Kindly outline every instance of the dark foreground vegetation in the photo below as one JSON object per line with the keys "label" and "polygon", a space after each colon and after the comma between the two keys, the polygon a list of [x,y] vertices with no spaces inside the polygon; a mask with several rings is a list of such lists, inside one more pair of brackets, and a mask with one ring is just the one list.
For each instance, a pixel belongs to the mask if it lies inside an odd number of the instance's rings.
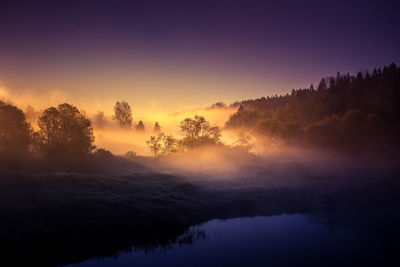
{"label": "dark foreground vegetation", "polygon": [[337,73],[336,77],[323,78],[315,89],[313,85],[305,89],[292,90],[291,94],[262,98],[234,103],[238,110],[229,120],[226,124],[227,128],[240,129],[259,137],[283,140],[288,144],[326,148],[331,150],[351,152],[397,152],[400,146],[400,117],[400,68],[393,63],[381,69],[375,69],[371,72],[359,73],[355,76]]}
{"label": "dark foreground vegetation", "polygon": [[189,177],[152,173],[130,173],[115,175],[64,173],[30,174],[10,174],[2,173],[0,181],[0,228],[2,261],[12,263],[16,266],[52,266],[70,263],[98,256],[112,255],[119,250],[128,250],[133,247],[147,249],[178,242],[177,237],[186,231],[189,226],[215,218],[222,218],[289,213],[304,213],[313,215],[314,219],[333,228],[348,224],[366,228],[380,239],[385,254],[380,263],[398,262],[400,235],[398,209],[400,184],[398,178],[398,168],[391,163],[381,163],[369,168],[366,162],[342,162],[341,165],[276,161],[262,166],[243,166],[242,170],[229,178],[221,179],[216,175],[212,180],[194,176]]}

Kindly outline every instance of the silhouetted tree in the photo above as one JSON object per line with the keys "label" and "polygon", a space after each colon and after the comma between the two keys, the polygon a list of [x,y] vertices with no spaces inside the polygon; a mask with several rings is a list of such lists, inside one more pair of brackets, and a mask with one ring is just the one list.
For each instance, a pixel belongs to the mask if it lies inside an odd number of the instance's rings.
{"label": "silhouetted tree", "polygon": [[93,155],[95,159],[99,160],[103,160],[110,159],[114,158],[114,155],[108,150],[101,148],[97,148],[99,149],[94,150]]}
{"label": "silhouetted tree", "polygon": [[240,132],[239,132],[238,136],[238,140],[233,143],[232,145],[238,144],[241,145],[248,145],[250,142],[252,138],[252,136],[243,131],[242,131]]}
{"label": "silhouetted tree", "polygon": [[128,158],[132,158],[136,157],[137,154],[135,153],[137,152],[129,151],[125,153],[125,156]]}
{"label": "silhouetted tree", "polygon": [[29,105],[26,107],[25,114],[26,120],[31,123],[34,122],[36,122],[39,117],[41,114],[41,112],[40,111],[36,111],[31,105]]}
{"label": "silhouetted tree", "polygon": [[206,122],[205,118],[201,116],[195,115],[195,119],[189,118],[187,118],[180,123],[180,127],[182,132],[185,136],[185,137],[193,139],[198,137],[202,128],[204,128],[208,127],[208,122]]}
{"label": "silhouetted tree", "polygon": [[322,91],[327,89],[326,81],[323,77],[320,82],[317,89],[318,91]]}
{"label": "silhouetted tree", "polygon": [[114,107],[114,114],[113,119],[117,121],[119,123],[120,127],[126,128],[130,128],[132,124],[132,112],[130,106],[127,102],[124,101],[120,102],[117,101]]}
{"label": "silhouetted tree", "polygon": [[335,87],[335,78],[333,77],[329,77],[329,88],[331,88]]}
{"label": "silhouetted tree", "polygon": [[79,112],[79,110],[74,106],[66,103],[58,105],[58,108],[52,107],[45,110],[38,120],[40,143],[41,150],[50,156],[62,157],[77,156],[82,156],[90,154],[95,147],[93,144],[94,140],[93,129],[90,120]]}
{"label": "silhouetted tree", "polygon": [[24,112],[17,107],[0,100],[0,153],[5,155],[12,153],[12,154],[29,151],[28,150],[32,142],[32,131],[30,125],[26,122]]}
{"label": "silhouetted tree", "polygon": [[221,135],[219,127],[216,126],[212,127],[208,121],[207,122],[203,116],[195,115],[194,119],[191,118],[187,118],[180,123],[181,132],[185,135],[182,141],[182,145],[188,146],[206,144],[214,144],[218,143]]}
{"label": "silhouetted tree", "polygon": [[153,130],[153,133],[157,134],[161,132],[161,128],[158,122],[155,122]]}
{"label": "silhouetted tree", "polygon": [[95,126],[100,127],[104,127],[106,124],[106,120],[104,114],[104,112],[102,111],[98,111],[95,116],[94,121]]}
{"label": "silhouetted tree", "polygon": [[153,154],[155,159],[156,158],[160,158],[167,155],[176,150],[176,141],[173,137],[169,135],[165,135],[164,133],[161,133],[156,136],[151,136],[150,140],[146,141],[147,144],[150,150]]}
{"label": "silhouetted tree", "polygon": [[209,107],[212,109],[218,108],[222,108],[226,107],[226,104],[223,102],[217,102],[213,104]]}
{"label": "silhouetted tree", "polygon": [[143,122],[141,119],[135,127],[136,131],[143,132],[145,131],[145,127]]}

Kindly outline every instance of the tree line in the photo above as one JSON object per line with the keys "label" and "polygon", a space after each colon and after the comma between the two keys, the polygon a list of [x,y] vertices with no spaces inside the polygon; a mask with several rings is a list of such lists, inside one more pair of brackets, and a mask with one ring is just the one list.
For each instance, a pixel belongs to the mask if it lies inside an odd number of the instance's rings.
{"label": "tree line", "polygon": [[27,157],[27,155],[38,156],[56,161],[79,160],[92,153],[95,148],[93,129],[91,121],[74,106],[66,103],[61,104],[56,107],[52,107],[45,109],[38,119],[37,123],[39,128],[36,132],[27,121],[24,112],[15,106],[0,100],[0,157],[2,163],[9,163],[15,160],[20,160]]}
{"label": "tree line", "polygon": [[[37,119],[38,130],[34,130],[26,120],[26,116],[22,110],[10,103],[0,100],[0,166],[4,167],[17,162],[23,163],[22,159],[40,158],[50,162],[73,163],[82,162],[94,155],[109,157],[113,155],[104,149],[96,149],[94,143],[95,139],[93,125],[90,119],[76,107],[67,103],[45,109]],[[204,117],[197,115],[193,118],[187,118],[181,122],[180,127],[184,138],[179,140],[161,131],[161,127],[157,121],[153,130],[154,134],[146,143],[156,159],[174,152],[180,151],[204,144],[220,144],[220,128],[211,125]],[[114,118],[121,127],[128,128],[132,121],[132,114],[128,103],[123,101],[116,104]],[[139,122],[136,130],[144,131],[144,124]]]}
{"label": "tree line", "polygon": [[222,145],[220,140],[221,134],[221,129],[217,126],[212,126],[203,116],[195,115],[194,118],[187,118],[180,122],[180,130],[184,137],[180,139],[176,139],[171,135],[167,135],[161,131],[158,135],[152,136],[146,142],[150,150],[153,154],[155,158],[159,158],[174,152],[190,150],[197,147],[211,145]]}
{"label": "tree line", "polygon": [[[289,144],[296,144],[352,151],[360,151],[368,149],[376,149],[397,151],[400,146],[399,138],[400,134],[400,102],[400,69],[394,63],[381,69],[375,69],[371,72],[359,73],[354,76],[347,74],[340,74],[322,79],[315,90],[312,84],[309,88],[294,90],[289,94],[233,103],[231,107],[237,107],[237,112],[233,114],[225,124],[225,128],[239,129],[239,140],[234,143],[248,144],[253,136],[258,139],[281,140]],[[30,155],[54,162],[79,161],[97,153],[110,155],[103,149],[96,149],[94,143],[93,122],[75,106],[67,103],[45,109],[37,119],[38,130],[34,130],[27,121],[24,112],[12,104],[0,100],[0,164],[9,165],[20,160],[23,156]],[[186,118],[179,125],[183,138],[177,139],[163,132],[160,124],[156,122],[153,129],[154,135],[146,142],[150,151],[156,159],[178,151],[182,151],[205,145],[221,145],[221,129],[210,124],[204,117],[195,114],[194,118]],[[115,103],[113,120],[124,129],[132,129],[132,109],[126,101]],[[104,120],[104,113],[99,112],[94,119],[96,124]],[[145,124],[141,120],[134,128],[138,131],[144,131]],[[219,104],[218,108],[225,108],[225,105]]]}
{"label": "tree line", "polygon": [[[138,132],[145,132],[145,125],[143,121],[139,120],[138,124],[133,127],[132,122],[133,124],[132,110],[128,102],[124,101],[117,101],[114,107],[114,114],[112,118],[117,124],[121,128],[126,129],[130,129],[134,128]],[[101,128],[106,126],[106,119],[103,111],[99,111],[95,116],[94,121],[95,126]],[[153,130],[154,134],[160,132],[161,128],[158,122],[155,122]]]}
{"label": "tree line", "polygon": [[349,151],[378,150],[384,151],[390,149],[395,150],[399,147],[400,125],[399,115],[400,111],[400,68],[393,63],[383,68],[379,68],[372,71],[359,72],[355,75],[337,73],[336,75],[321,79],[316,89],[312,83],[309,88],[294,90],[289,94],[236,102],[232,106],[238,108],[237,112],[232,115],[225,125],[226,128],[240,129],[260,138],[278,139],[290,144],[296,144]]}

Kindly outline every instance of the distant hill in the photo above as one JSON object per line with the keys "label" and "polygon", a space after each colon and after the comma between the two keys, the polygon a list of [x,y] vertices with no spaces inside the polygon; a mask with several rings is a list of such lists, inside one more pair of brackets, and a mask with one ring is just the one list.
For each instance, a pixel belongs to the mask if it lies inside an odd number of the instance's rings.
{"label": "distant hill", "polygon": [[309,88],[294,90],[290,94],[237,102],[231,105],[237,107],[238,111],[232,115],[225,125],[226,128],[235,128],[250,132],[258,137],[279,138],[290,144],[297,144],[358,152],[371,150],[376,151],[386,151],[391,150],[396,151],[400,144],[399,140],[400,132],[400,68],[393,63],[388,66],[376,69],[371,72],[359,73],[355,76],[347,74],[343,75],[338,72],[336,76],[323,78],[315,89],[313,84]]}

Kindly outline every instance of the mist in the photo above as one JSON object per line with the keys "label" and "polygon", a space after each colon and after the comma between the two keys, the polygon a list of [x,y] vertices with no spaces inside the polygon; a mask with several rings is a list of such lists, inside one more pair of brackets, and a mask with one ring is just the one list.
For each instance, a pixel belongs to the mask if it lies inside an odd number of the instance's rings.
{"label": "mist", "polygon": [[[0,86],[0,98],[15,105],[25,112],[27,121],[31,124],[34,129],[38,129],[37,121],[43,111],[50,106],[56,106],[61,103],[74,103],[82,113],[86,115],[93,123],[96,147],[106,149],[117,155],[122,155],[129,151],[142,155],[148,156],[150,153],[145,142],[153,134],[153,129],[155,122],[159,123],[163,132],[179,138],[181,135],[179,124],[183,119],[197,115],[203,116],[209,120],[211,124],[222,128],[231,115],[236,111],[236,107],[196,107],[166,112],[159,106],[152,105],[150,108],[145,106],[140,107],[136,109],[133,103],[133,115],[132,128],[128,129],[121,129],[113,118],[114,113],[113,109],[115,102],[107,100],[85,99],[72,96],[62,90],[55,89],[50,91],[42,92],[35,90],[25,90],[19,91],[11,90],[4,86]],[[233,143],[236,139],[236,134],[229,131],[224,131],[221,139],[227,144]],[[145,132],[139,132],[135,131],[135,126],[140,120],[144,122],[145,128]],[[104,118],[100,124],[96,119],[96,116],[99,112],[103,112]]]}
{"label": "mist", "polygon": [[[320,91],[309,88],[294,91],[290,94],[226,104],[218,103],[206,107],[171,110],[166,113],[160,109],[142,109],[132,102],[123,104],[124,117],[118,117],[114,107],[119,103],[109,100],[99,106],[96,100],[85,102],[56,90],[48,96],[34,91],[14,93],[2,86],[0,105],[0,200],[6,205],[0,205],[0,234],[5,241],[0,248],[9,257],[23,265],[57,266],[137,248],[148,250],[174,246],[191,226],[215,219],[262,216],[279,216],[283,214],[305,214],[313,221],[332,227],[349,227],[353,233],[367,228],[361,236],[378,235],[386,255],[396,259],[400,237],[398,212],[399,188],[398,124],[394,115],[390,112],[395,105],[381,105],[378,100],[369,98],[369,91],[360,89],[364,82],[379,93],[384,84],[391,93],[396,87],[391,85],[391,77],[400,74],[400,69],[393,65],[383,74],[354,78],[346,75],[331,79],[332,87],[321,86]],[[362,96],[343,99],[340,90],[353,90]],[[360,98],[369,100],[371,105],[360,105]],[[336,96],[336,101],[326,102]],[[160,128],[154,129],[156,121]]]}
{"label": "mist", "polygon": [[[186,118],[196,115],[204,116],[211,124],[222,128],[227,120],[229,119],[229,116],[235,112],[235,108],[197,108],[197,109],[182,111],[169,114],[155,114],[147,113],[143,116],[137,115],[138,116],[133,115],[132,129],[121,129],[113,119],[112,114],[105,114],[105,119],[104,124],[100,125],[96,124],[95,116],[91,117],[94,122],[95,145],[102,148],[109,150],[113,153],[118,155],[122,155],[129,151],[132,151],[138,155],[150,156],[151,154],[146,144],[146,142],[150,136],[155,134],[153,131],[155,122],[158,122],[161,127],[161,131],[167,134],[172,135],[177,138],[181,138],[182,134],[179,128],[179,123]],[[221,138],[224,143],[234,142],[236,133],[232,133],[231,131],[222,131],[222,135]],[[135,126],[139,120],[143,121],[145,128],[144,132],[135,131]]]}

